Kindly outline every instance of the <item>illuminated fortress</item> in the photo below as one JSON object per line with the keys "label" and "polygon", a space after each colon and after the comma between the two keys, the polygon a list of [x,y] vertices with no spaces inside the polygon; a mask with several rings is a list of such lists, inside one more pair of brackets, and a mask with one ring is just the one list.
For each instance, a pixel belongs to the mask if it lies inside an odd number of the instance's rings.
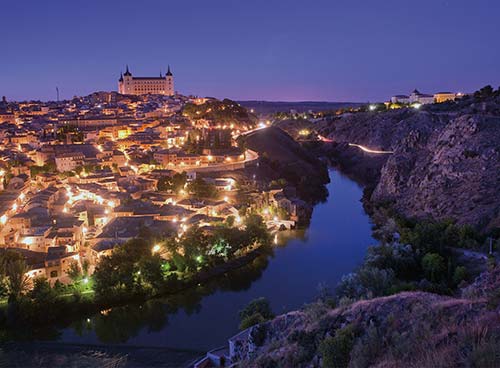
{"label": "illuminated fortress", "polygon": [[120,78],[118,82],[118,92],[122,94],[138,95],[151,94],[174,95],[174,82],[172,73],[169,65],[167,73],[163,77],[161,73],[159,77],[136,77],[132,75],[127,65],[125,74],[120,74]]}

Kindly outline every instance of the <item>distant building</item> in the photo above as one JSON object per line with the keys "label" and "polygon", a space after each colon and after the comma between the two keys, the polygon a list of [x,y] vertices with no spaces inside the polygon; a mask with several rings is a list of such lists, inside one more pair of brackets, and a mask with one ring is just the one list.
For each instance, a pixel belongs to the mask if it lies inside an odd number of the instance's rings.
{"label": "distant building", "polygon": [[416,89],[410,94],[409,99],[410,103],[430,104],[434,103],[434,96],[429,94],[423,94]]}
{"label": "distant building", "polygon": [[391,98],[391,102],[395,104],[397,103],[401,103],[405,104],[410,103],[410,101],[409,96],[405,95],[396,95],[392,97]]}
{"label": "distant building", "polygon": [[170,95],[168,96],[174,95],[174,81],[173,76],[169,65],[167,73],[163,77],[161,73],[159,77],[133,77],[127,65],[125,74],[121,74],[118,83],[118,92],[122,94],[136,95],[153,94]]}
{"label": "distant building", "polygon": [[452,101],[459,97],[463,94],[458,94],[451,92],[439,92],[432,95],[430,94],[423,94],[416,89],[409,95],[396,95],[390,98],[393,104],[415,104],[413,103],[422,104],[441,103],[447,101]]}
{"label": "distant building", "polygon": [[436,103],[440,103],[448,101],[452,101],[456,99],[457,95],[457,94],[450,92],[439,92],[435,94],[434,95],[434,99]]}

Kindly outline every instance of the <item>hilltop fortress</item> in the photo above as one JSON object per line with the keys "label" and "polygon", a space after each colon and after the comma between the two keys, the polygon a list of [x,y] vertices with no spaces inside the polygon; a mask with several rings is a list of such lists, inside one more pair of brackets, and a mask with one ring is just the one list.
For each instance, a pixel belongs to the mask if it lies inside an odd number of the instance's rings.
{"label": "hilltop fortress", "polygon": [[169,66],[166,74],[163,77],[160,71],[160,77],[136,77],[132,75],[127,65],[125,74],[120,73],[120,78],[118,82],[118,92],[122,94],[136,95],[151,94],[174,95],[174,81],[172,73]]}

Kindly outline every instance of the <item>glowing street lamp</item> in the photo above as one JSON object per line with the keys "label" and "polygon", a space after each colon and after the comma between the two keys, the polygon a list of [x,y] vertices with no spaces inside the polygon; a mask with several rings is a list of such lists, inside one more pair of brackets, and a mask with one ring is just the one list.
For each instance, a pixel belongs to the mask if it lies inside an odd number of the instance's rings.
{"label": "glowing street lamp", "polygon": [[160,251],[161,248],[159,244],[155,244],[157,245],[154,245],[152,249],[152,253],[154,254]]}

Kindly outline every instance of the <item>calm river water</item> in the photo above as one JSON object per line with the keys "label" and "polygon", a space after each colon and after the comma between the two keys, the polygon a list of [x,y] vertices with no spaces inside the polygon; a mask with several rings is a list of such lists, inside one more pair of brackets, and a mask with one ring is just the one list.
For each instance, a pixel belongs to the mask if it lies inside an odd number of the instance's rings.
{"label": "calm river water", "polygon": [[318,283],[325,283],[333,289],[343,275],[352,271],[362,260],[368,246],[375,243],[371,236],[371,224],[360,203],[362,189],[354,182],[331,169],[330,174],[331,182],[328,186],[329,194],[327,201],[315,207],[309,228],[305,231],[288,234],[281,233],[279,241],[282,245],[275,248],[274,257],[258,259],[249,266],[215,280],[208,285],[167,300],[157,300],[138,305],[116,308],[105,315],[101,314],[81,321],[62,331],[59,341],[66,343],[87,344],[117,344],[133,346],[143,346],[204,351],[223,345],[229,337],[238,332],[238,313],[250,300],[263,296],[269,299],[276,314],[295,309],[316,298]]}

